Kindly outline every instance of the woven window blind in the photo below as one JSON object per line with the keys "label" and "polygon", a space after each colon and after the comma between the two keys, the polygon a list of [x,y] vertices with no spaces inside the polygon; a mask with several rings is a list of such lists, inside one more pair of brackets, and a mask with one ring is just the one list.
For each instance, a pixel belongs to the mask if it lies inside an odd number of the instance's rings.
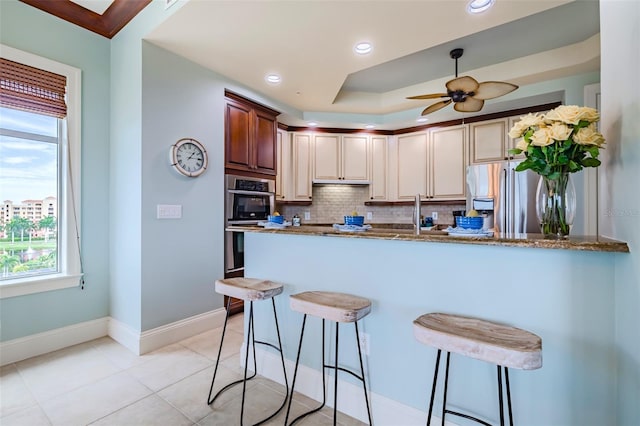
{"label": "woven window blind", "polygon": [[6,107],[62,118],[66,117],[65,89],[66,85],[66,77],[61,75],[22,64],[2,58],[0,58],[0,105]]}

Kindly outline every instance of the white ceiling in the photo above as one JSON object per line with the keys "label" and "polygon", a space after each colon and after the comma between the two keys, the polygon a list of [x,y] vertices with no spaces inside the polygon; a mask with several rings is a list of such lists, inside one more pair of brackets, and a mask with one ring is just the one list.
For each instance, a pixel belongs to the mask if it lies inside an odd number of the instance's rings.
{"label": "white ceiling", "polygon": [[[445,82],[454,77],[455,62],[448,56],[451,48],[462,47],[466,51],[459,61],[459,75],[471,75],[479,81],[495,80],[512,82],[521,86],[541,81],[599,69],[599,16],[597,0],[496,0],[495,6],[483,15],[468,15],[465,10],[467,0],[379,1],[214,1],[190,0],[145,38],[155,44],[228,77],[267,97],[290,107],[278,120],[287,124],[302,125],[312,119],[327,127],[361,127],[372,122],[378,129],[393,129],[412,126],[423,108],[434,101],[406,100],[407,96],[443,91]],[[517,90],[507,96],[486,102],[483,113],[560,100],[562,92],[533,94]],[[449,107],[428,116],[431,122],[459,118],[463,115]],[[372,42],[375,48],[369,56],[359,56],[353,53],[353,45],[364,40]],[[269,72],[282,75],[282,83],[270,86],[264,78]]]}
{"label": "white ceiling", "polygon": [[104,14],[104,13],[110,6],[113,2],[113,0],[69,0],[100,15]]}

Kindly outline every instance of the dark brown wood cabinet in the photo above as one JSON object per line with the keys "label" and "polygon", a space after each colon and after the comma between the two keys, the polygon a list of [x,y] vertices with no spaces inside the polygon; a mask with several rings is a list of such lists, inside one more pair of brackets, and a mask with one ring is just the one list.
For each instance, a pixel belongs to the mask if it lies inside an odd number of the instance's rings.
{"label": "dark brown wood cabinet", "polygon": [[272,175],[276,176],[276,139],[277,125],[276,118],[280,113],[229,91],[225,91],[226,102],[225,121],[225,168],[231,171],[241,171]]}

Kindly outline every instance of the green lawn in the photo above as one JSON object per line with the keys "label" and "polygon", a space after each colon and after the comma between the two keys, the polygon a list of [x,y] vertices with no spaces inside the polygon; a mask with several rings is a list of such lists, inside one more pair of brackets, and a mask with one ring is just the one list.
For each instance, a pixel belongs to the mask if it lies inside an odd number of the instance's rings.
{"label": "green lawn", "polygon": [[55,239],[51,239],[45,243],[44,240],[32,240],[30,244],[27,238],[22,242],[17,238],[14,243],[5,240],[0,240],[0,252],[7,251],[7,252],[14,251],[22,251],[31,248],[35,250],[46,249],[55,249],[57,243]]}

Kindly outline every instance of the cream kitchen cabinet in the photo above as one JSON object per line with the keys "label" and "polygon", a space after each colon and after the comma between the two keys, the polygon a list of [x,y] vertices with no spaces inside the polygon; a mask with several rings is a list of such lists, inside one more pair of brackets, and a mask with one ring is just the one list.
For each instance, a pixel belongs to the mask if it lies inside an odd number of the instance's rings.
{"label": "cream kitchen cabinet", "polygon": [[291,183],[291,167],[292,163],[291,158],[292,151],[291,142],[291,138],[288,132],[287,132],[278,128],[276,138],[276,159],[277,169],[275,195],[277,201],[286,201],[291,197],[290,193]]}
{"label": "cream kitchen cabinet", "polygon": [[427,197],[427,167],[428,133],[426,132],[407,134],[398,136],[396,145],[397,153],[397,169],[393,180],[396,188],[396,200],[401,201],[414,199],[415,195],[419,194],[423,197]]}
{"label": "cream kitchen cabinet", "polygon": [[316,134],[314,138],[313,149],[313,182],[318,183],[362,183],[369,181],[369,161],[368,157],[369,143],[367,135]]}
{"label": "cream kitchen cabinet", "polygon": [[291,140],[292,147],[291,166],[291,191],[288,201],[310,201],[312,198],[312,134],[303,134],[293,133]]}
{"label": "cream kitchen cabinet", "polygon": [[513,139],[509,138],[508,133],[513,126],[522,116],[515,116],[498,119],[484,121],[473,123],[469,125],[470,140],[470,163],[482,163],[500,161],[510,159],[524,158],[523,154],[515,156],[509,153],[509,150],[515,147],[519,139]]}
{"label": "cream kitchen cabinet", "polygon": [[395,177],[396,195],[397,201],[413,200],[416,194],[420,194],[422,198],[435,201],[446,200],[465,200],[466,189],[465,176],[467,163],[466,159],[467,131],[467,125],[431,129],[427,131],[399,136],[397,142],[397,168]]}
{"label": "cream kitchen cabinet", "polygon": [[387,201],[389,196],[387,179],[388,173],[388,141],[386,136],[372,136],[370,140],[370,178],[369,193],[371,201]]}
{"label": "cream kitchen cabinet", "polygon": [[428,189],[427,198],[434,200],[464,200],[466,197],[467,137],[468,126],[460,125],[429,130],[428,173]]}

